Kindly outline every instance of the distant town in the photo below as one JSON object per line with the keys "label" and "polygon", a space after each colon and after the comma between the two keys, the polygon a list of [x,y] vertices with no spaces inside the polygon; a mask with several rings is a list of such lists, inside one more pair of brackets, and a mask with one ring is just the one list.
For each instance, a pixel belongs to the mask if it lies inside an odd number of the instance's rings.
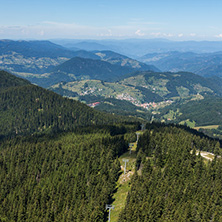
{"label": "distant town", "polygon": [[[136,99],[132,97],[132,96],[127,93],[123,93],[121,94],[116,96],[116,99],[129,101],[130,102],[138,107],[141,107],[148,110],[151,109],[157,109],[161,107],[163,107],[169,105],[173,103],[173,100],[169,100],[163,101],[157,103],[155,102],[151,102],[141,103]],[[95,103],[86,104],[91,107],[95,107],[97,106],[102,102],[93,102]],[[85,93],[84,95],[86,95]]]}

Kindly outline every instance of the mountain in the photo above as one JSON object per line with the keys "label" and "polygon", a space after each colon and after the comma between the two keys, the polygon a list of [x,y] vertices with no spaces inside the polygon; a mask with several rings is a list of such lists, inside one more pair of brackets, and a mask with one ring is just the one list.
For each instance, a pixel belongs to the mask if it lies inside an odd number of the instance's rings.
{"label": "mountain", "polygon": [[222,125],[222,118],[221,114],[222,104],[222,99],[221,97],[211,96],[206,96],[203,98],[204,99],[185,102],[186,101],[179,101],[169,106],[159,110],[160,114],[155,117],[158,118],[167,122],[171,122],[185,124],[191,127],[214,125]]}
{"label": "mountain", "polygon": [[[73,48],[73,47],[88,51],[92,51],[97,50],[101,51],[102,50],[110,50],[110,47],[108,47],[102,44],[90,41],[88,42],[89,41],[85,41],[77,43],[74,45],[70,47]],[[67,48],[67,45],[66,46]]]}
{"label": "mountain", "polygon": [[14,75],[10,75],[10,74],[4,71],[0,71],[0,90],[7,89],[9,87],[23,86],[31,84],[29,81],[19,78],[15,77]]}
{"label": "mountain", "polygon": [[0,89],[0,137],[6,136],[21,135],[46,132],[66,131],[74,129],[81,126],[95,125],[115,122],[125,120],[113,115],[106,115],[91,108],[77,101],[71,100],[37,86],[31,84],[25,80],[15,77],[12,75],[3,71],[0,71],[1,88]]}
{"label": "mountain", "polygon": [[0,40],[0,69],[7,70],[11,72],[28,73],[40,74],[45,72],[49,70],[53,67],[64,62],[76,55],[75,54],[74,51],[69,50],[59,45],[53,43],[49,41],[20,41],[4,40]]}
{"label": "mountain", "polygon": [[[155,67],[143,64],[124,56],[117,54],[113,52],[107,52],[111,54],[110,55],[99,52],[93,54],[90,52],[78,51],[80,52],[76,52],[76,55],[83,55],[85,58],[75,57],[53,68],[50,73],[36,76],[31,76],[25,77],[32,82],[39,85],[44,87],[48,87],[60,82],[70,82],[75,80],[92,79],[100,80],[105,81],[115,81],[130,73],[134,72],[137,70],[155,70]],[[94,56],[97,56],[101,59],[94,59]],[[106,55],[106,58],[102,58],[102,55]],[[114,54],[116,57],[114,60]],[[91,57],[87,59],[86,57]]]}
{"label": "mountain", "polygon": [[36,58],[45,57],[55,58],[58,57],[64,57],[69,58],[73,57],[74,52],[63,47],[59,45],[53,43],[49,41],[45,41],[41,40],[37,41],[28,41],[20,40],[22,41],[4,40],[0,40],[0,54],[2,55],[8,53],[17,53],[22,55],[25,57],[38,57]]}
{"label": "mountain", "polygon": [[128,101],[124,100],[121,100],[113,98],[105,98],[103,97],[100,99],[97,97],[82,96],[78,99],[82,101],[87,100],[91,102],[89,103],[100,101],[98,105],[95,106],[95,109],[98,110],[105,112],[112,113],[119,115],[129,116],[131,117],[133,116],[141,119],[141,118],[147,121],[150,121],[152,117],[152,113],[144,108],[140,107],[137,106]]}
{"label": "mountain", "polygon": [[[48,87],[51,83],[54,84],[61,81],[71,81],[77,78],[65,73],[53,73],[53,77],[51,73],[55,68],[72,58],[77,61],[73,62],[65,63],[62,67],[63,70],[65,65],[69,66],[73,63],[72,73],[80,75],[79,71],[84,72],[85,78],[88,74],[91,78],[95,73],[90,74],[88,67],[93,66],[88,64],[89,60],[86,63],[86,70],[83,71],[82,67],[77,67],[84,65],[83,59],[90,59],[108,62],[113,65],[117,65],[121,67],[110,66],[109,64],[105,65],[99,62],[101,64],[95,64],[97,74],[103,76],[101,80],[112,80],[104,77],[105,73],[110,74],[116,77],[123,74],[137,70],[146,70],[159,71],[156,67],[148,65],[114,52],[110,51],[89,51],[81,50],[73,51],[48,41],[22,41],[0,40],[0,69],[8,71],[20,77],[26,78],[33,83],[38,84],[44,87]],[[82,58],[81,62],[74,59],[76,57]],[[50,75],[52,78],[48,78]]]}
{"label": "mountain", "polygon": [[82,58],[99,60],[108,62],[112,64],[117,65],[124,67],[128,67],[133,68],[137,70],[144,71],[149,71],[147,70],[154,71],[161,71],[155,67],[156,66],[146,64],[118,53],[111,51],[105,50],[107,51],[93,51],[77,50],[79,51],[75,51],[74,57],[78,57]]}
{"label": "mountain", "polygon": [[85,96],[87,101],[87,98],[93,96],[107,98],[117,98],[117,99],[130,101],[131,103],[138,104],[147,102],[151,102],[155,101],[156,102],[161,101],[164,99],[162,97],[155,93],[154,93],[148,89],[142,87],[142,89],[136,86],[124,84],[120,82],[106,82],[99,80],[84,80],[80,81],[77,81],[65,83],[65,82],[56,84],[48,89],[52,90],[57,93],[61,93],[61,95],[68,95],[68,93],[74,93],[73,97],[77,97]]}
{"label": "mountain", "polygon": [[53,71],[54,73],[59,72],[63,73],[72,74],[78,79],[82,79],[86,78],[93,79],[98,79],[108,81],[112,81],[117,79],[126,74],[134,71],[134,69],[128,67],[124,67],[117,65],[113,65],[108,62],[98,60],[79,58],[81,57],[75,57],[54,68]]}
{"label": "mountain", "polygon": [[152,115],[155,120],[162,121],[169,123],[175,123],[186,124],[191,127],[205,125],[217,125],[222,124],[221,120],[220,111],[222,103],[221,97],[222,93],[222,81],[219,77],[205,78],[192,73],[180,72],[177,73],[163,72],[156,73],[152,72],[135,72],[116,82],[104,82],[100,80],[87,80],[68,82],[64,82],[53,85],[49,89],[61,95],[74,98],[92,105],[95,104],[95,109],[128,116],[135,116],[150,121]]}
{"label": "mountain", "polygon": [[155,103],[163,102],[169,99],[173,101],[179,98],[186,98],[191,99],[198,98],[202,98],[206,95],[222,95],[222,91],[221,89],[222,83],[213,78],[209,79],[200,76],[192,73],[180,72],[176,73],[164,72],[155,73],[157,72],[136,72],[128,75],[124,77],[117,82],[104,82],[100,80],[87,80],[68,82],[62,82],[50,87],[50,89],[64,96],[68,96],[80,98],[81,96],[90,97],[94,96],[98,97],[109,98],[113,98],[130,101],[132,103],[138,105],[144,103],[157,102]]}
{"label": "mountain", "polygon": [[177,52],[173,52],[159,53],[147,54],[139,59],[141,61],[145,62],[149,64],[152,64],[162,70],[167,71],[177,72],[178,71],[186,71],[195,73],[200,75],[203,76],[209,77],[210,76],[222,76],[222,52],[209,53],[205,53],[199,54],[191,52]]}
{"label": "mountain", "polygon": [[73,53],[73,57],[77,57],[89,59],[101,60],[101,57],[97,55],[96,54],[94,51],[78,50]]}
{"label": "mountain", "polygon": [[154,66],[143,63],[140,62],[134,59],[132,59],[126,56],[116,53],[112,51],[97,51],[93,52],[103,61],[106,61],[112,64],[119,65],[123,67],[128,67],[136,69],[142,71],[161,71],[158,69]]}
{"label": "mountain", "polygon": [[184,72],[170,73],[172,72],[161,72],[157,73],[149,72],[139,72],[131,74],[126,78],[122,80],[121,79],[121,83],[138,87],[143,87],[152,91],[160,96],[167,98],[180,96],[178,97],[184,97],[196,94],[207,93],[214,93],[220,95],[222,92],[220,87],[215,87],[215,83],[213,79],[209,80],[208,79],[192,73]]}
{"label": "mountain", "polygon": [[86,50],[109,50],[114,51],[118,53],[123,54],[132,58],[137,59],[142,56],[149,53],[163,53],[171,51],[188,52],[186,51],[197,53],[210,53],[220,51],[222,51],[222,46],[221,41],[173,41],[165,39],[126,39],[116,40],[112,39],[110,40],[83,40],[85,41],[79,40],[51,40],[54,42],[62,45],[69,48],[74,47],[80,48]]}
{"label": "mountain", "polygon": [[137,70],[144,71],[161,71],[155,67],[156,66],[146,64],[130,58],[121,54],[111,51],[91,51],[79,50],[74,52],[74,56],[72,57],[78,57],[88,59],[92,59],[104,61],[108,62],[112,64],[117,65],[124,67],[128,67],[133,68]]}

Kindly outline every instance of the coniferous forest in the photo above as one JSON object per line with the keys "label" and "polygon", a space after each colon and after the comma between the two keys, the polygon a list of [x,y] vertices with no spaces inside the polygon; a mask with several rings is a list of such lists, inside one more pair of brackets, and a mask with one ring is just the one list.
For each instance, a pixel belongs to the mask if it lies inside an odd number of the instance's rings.
{"label": "coniferous forest", "polygon": [[[137,149],[137,159],[136,164],[137,170],[132,179],[132,185],[127,197],[126,205],[120,216],[119,221],[183,221],[222,221],[222,188],[221,184],[222,178],[222,160],[217,155],[221,154],[220,146],[219,142],[208,138],[193,134],[186,130],[179,127],[163,125],[148,125],[149,130],[140,137]],[[212,162],[204,160],[200,155],[196,155],[196,150],[202,150],[214,152],[216,154]]]}
{"label": "coniferous forest", "polygon": [[60,131],[69,131],[81,126],[98,125],[102,125],[111,123],[129,121],[129,119],[124,117],[114,116],[110,114],[105,115],[104,113],[94,110],[79,102],[65,98],[42,88],[31,84],[27,81],[16,77],[4,71],[0,71],[0,137],[19,135],[27,135],[35,133],[54,133]]}
{"label": "coniferous forest", "polygon": [[0,221],[103,221],[106,217],[105,204],[108,203],[115,188],[115,183],[118,178],[120,167],[120,163],[116,157],[126,151],[127,145],[122,136],[110,136],[109,130],[101,129],[88,129],[89,133],[77,132],[57,135],[53,138],[44,137],[36,138],[31,137],[16,139],[4,142],[1,146],[0,155],[0,182],[1,180],[0,191],[1,200],[0,217]]}
{"label": "coniferous forest", "polygon": [[[94,110],[78,102],[67,99],[15,77],[5,72],[0,72],[1,81],[0,92],[0,221],[31,221],[35,222],[68,221],[108,221],[108,213],[104,205],[114,202],[113,196],[117,189],[117,182],[121,174],[121,163],[119,157],[123,154],[128,153],[128,143],[134,142],[141,123],[136,119],[107,114]],[[208,137],[196,131],[184,126],[149,123],[140,135],[135,152],[135,167],[129,184],[130,188],[125,202],[122,203],[123,208],[119,215],[119,221],[130,221],[134,222],[147,221],[222,221],[222,165],[220,141]],[[207,151],[215,154],[213,161],[203,158],[198,151]]]}

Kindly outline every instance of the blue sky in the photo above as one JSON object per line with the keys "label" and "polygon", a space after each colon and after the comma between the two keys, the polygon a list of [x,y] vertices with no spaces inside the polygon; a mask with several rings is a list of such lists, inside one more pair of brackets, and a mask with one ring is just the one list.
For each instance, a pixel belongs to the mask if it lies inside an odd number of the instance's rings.
{"label": "blue sky", "polygon": [[79,39],[83,38],[92,39],[109,39],[140,38],[165,38],[175,40],[222,40],[222,1],[220,0],[163,0],[137,0],[135,1],[127,0],[64,0],[60,1],[56,0],[9,0],[5,1],[0,0],[1,9],[0,18],[0,39],[6,38],[11,39],[45,39],[60,38]]}

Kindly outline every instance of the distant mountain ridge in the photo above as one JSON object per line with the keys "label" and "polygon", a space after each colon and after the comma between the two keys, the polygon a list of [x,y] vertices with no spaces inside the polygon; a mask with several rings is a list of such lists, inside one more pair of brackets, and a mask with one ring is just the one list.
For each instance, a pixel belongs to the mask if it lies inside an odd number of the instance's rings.
{"label": "distant mountain ridge", "polygon": [[[90,78],[93,76],[102,76],[102,80],[111,80],[109,76],[114,76],[115,81],[118,75],[122,75],[137,70],[145,70],[160,71],[156,68],[137,61],[128,57],[111,51],[90,51],[81,50],[73,51],[48,41],[22,41],[0,40],[0,69],[5,70],[27,79],[34,83],[39,84],[45,87],[49,86],[51,81],[54,84],[61,81],[72,81],[79,78],[72,77],[74,73],[77,77],[83,74],[84,78]],[[70,73],[61,72],[52,74],[51,71],[56,69],[61,64],[62,69],[71,70],[73,71]],[[77,65],[83,66],[83,59],[91,59],[98,61],[90,61],[95,64],[93,68],[89,63],[89,60],[85,60],[86,68],[80,67]],[[73,67],[70,69],[70,63],[73,63]],[[70,58],[71,60],[76,62],[67,62]],[[76,57],[81,58],[81,62]],[[65,68],[66,64],[69,68]],[[106,61],[108,63],[105,65],[104,65]],[[91,66],[90,70],[87,68]]]}
{"label": "distant mountain ridge", "polygon": [[134,59],[128,57],[124,55],[111,51],[107,50],[103,51],[92,51],[78,50],[74,52],[74,56],[72,57],[78,57],[88,59],[100,60],[103,61],[108,62],[115,65],[120,65],[118,66],[133,68],[142,71],[161,71],[155,67],[156,66],[146,64],[138,61]]}
{"label": "distant mountain ridge", "polygon": [[[155,70],[159,70],[153,66],[145,65],[147,64],[140,63],[127,57],[120,55],[117,59],[112,59],[109,57],[105,59],[102,59],[98,56],[101,59],[95,59],[97,55],[90,52],[81,51],[77,51],[75,55],[81,55],[85,58],[79,57],[74,57],[57,66],[51,67],[50,72],[42,74],[29,75],[24,75],[24,78],[26,78],[33,83],[46,88],[57,83],[62,82],[69,82],[77,80],[90,79],[95,79],[105,81],[116,81],[131,73],[133,73],[138,70],[157,71]],[[108,52],[115,55],[117,54],[113,52]],[[102,52],[99,52],[100,57]]]}
{"label": "distant mountain ridge", "polygon": [[199,54],[191,52],[185,52],[171,51],[173,52],[159,53],[147,54],[139,59],[139,60],[143,62],[147,62],[148,64],[152,64],[156,66],[160,69],[164,71],[174,71],[172,72],[183,71],[192,72],[202,76],[207,76],[205,77],[214,76],[218,76],[222,77],[222,52],[208,53]]}
{"label": "distant mountain ridge", "polygon": [[[66,81],[67,82],[75,80],[90,79],[94,79],[106,81],[116,81],[124,76],[137,70],[156,70],[155,67],[146,65],[130,59],[121,55],[117,55],[116,59],[110,59],[107,54],[100,52],[96,53],[102,57],[102,60],[91,59],[85,58],[75,57],[54,68],[51,73],[46,77],[51,79],[51,83],[56,82]],[[111,54],[116,56],[116,53],[108,52]],[[91,58],[91,53],[89,55]],[[107,58],[105,59],[105,55]]]}
{"label": "distant mountain ridge", "polygon": [[100,58],[102,61],[106,61],[112,64],[118,65],[126,67],[130,67],[136,69],[140,71],[160,71],[159,69],[152,65],[147,64],[143,63],[140,62],[134,59],[132,59],[128,57],[112,51],[95,51],[95,54],[100,57]]}
{"label": "distant mountain ridge", "polygon": [[49,41],[22,41],[4,40],[0,40],[0,69],[3,69],[7,71],[14,72],[41,74],[46,72],[53,67],[66,61],[74,56],[75,54],[74,52],[59,45],[53,43]]}
{"label": "distant mountain ridge", "polygon": [[49,41],[45,41],[41,40],[37,41],[27,41],[23,40],[19,41],[7,40],[0,40],[0,55],[7,53],[11,53],[13,52],[21,54],[25,57],[48,57],[52,58],[61,57],[66,57],[70,58],[73,57],[74,53],[73,51],[56,44],[53,43]]}
{"label": "distant mountain ridge", "polygon": [[218,51],[222,51],[222,46],[221,41],[173,41],[166,39],[136,39],[106,40],[80,40],[82,39],[74,40],[69,40],[63,39],[65,40],[51,40],[54,42],[64,46],[68,48],[77,47],[80,49],[89,50],[109,50],[114,51],[118,53],[123,54],[135,59],[149,53],[163,53],[171,51],[187,52],[188,51],[196,53],[210,53]]}
{"label": "distant mountain ridge", "polygon": [[[120,77],[126,74],[134,71],[134,69],[128,67],[124,67],[117,65],[113,65],[108,62],[98,60],[79,58],[81,57],[75,57],[58,66],[53,69],[53,72],[61,72],[66,73],[70,75],[71,74],[75,75],[75,78],[80,79],[88,78],[91,79],[98,79],[107,81],[111,81],[116,80]],[[53,73],[52,76],[53,78]]]}

